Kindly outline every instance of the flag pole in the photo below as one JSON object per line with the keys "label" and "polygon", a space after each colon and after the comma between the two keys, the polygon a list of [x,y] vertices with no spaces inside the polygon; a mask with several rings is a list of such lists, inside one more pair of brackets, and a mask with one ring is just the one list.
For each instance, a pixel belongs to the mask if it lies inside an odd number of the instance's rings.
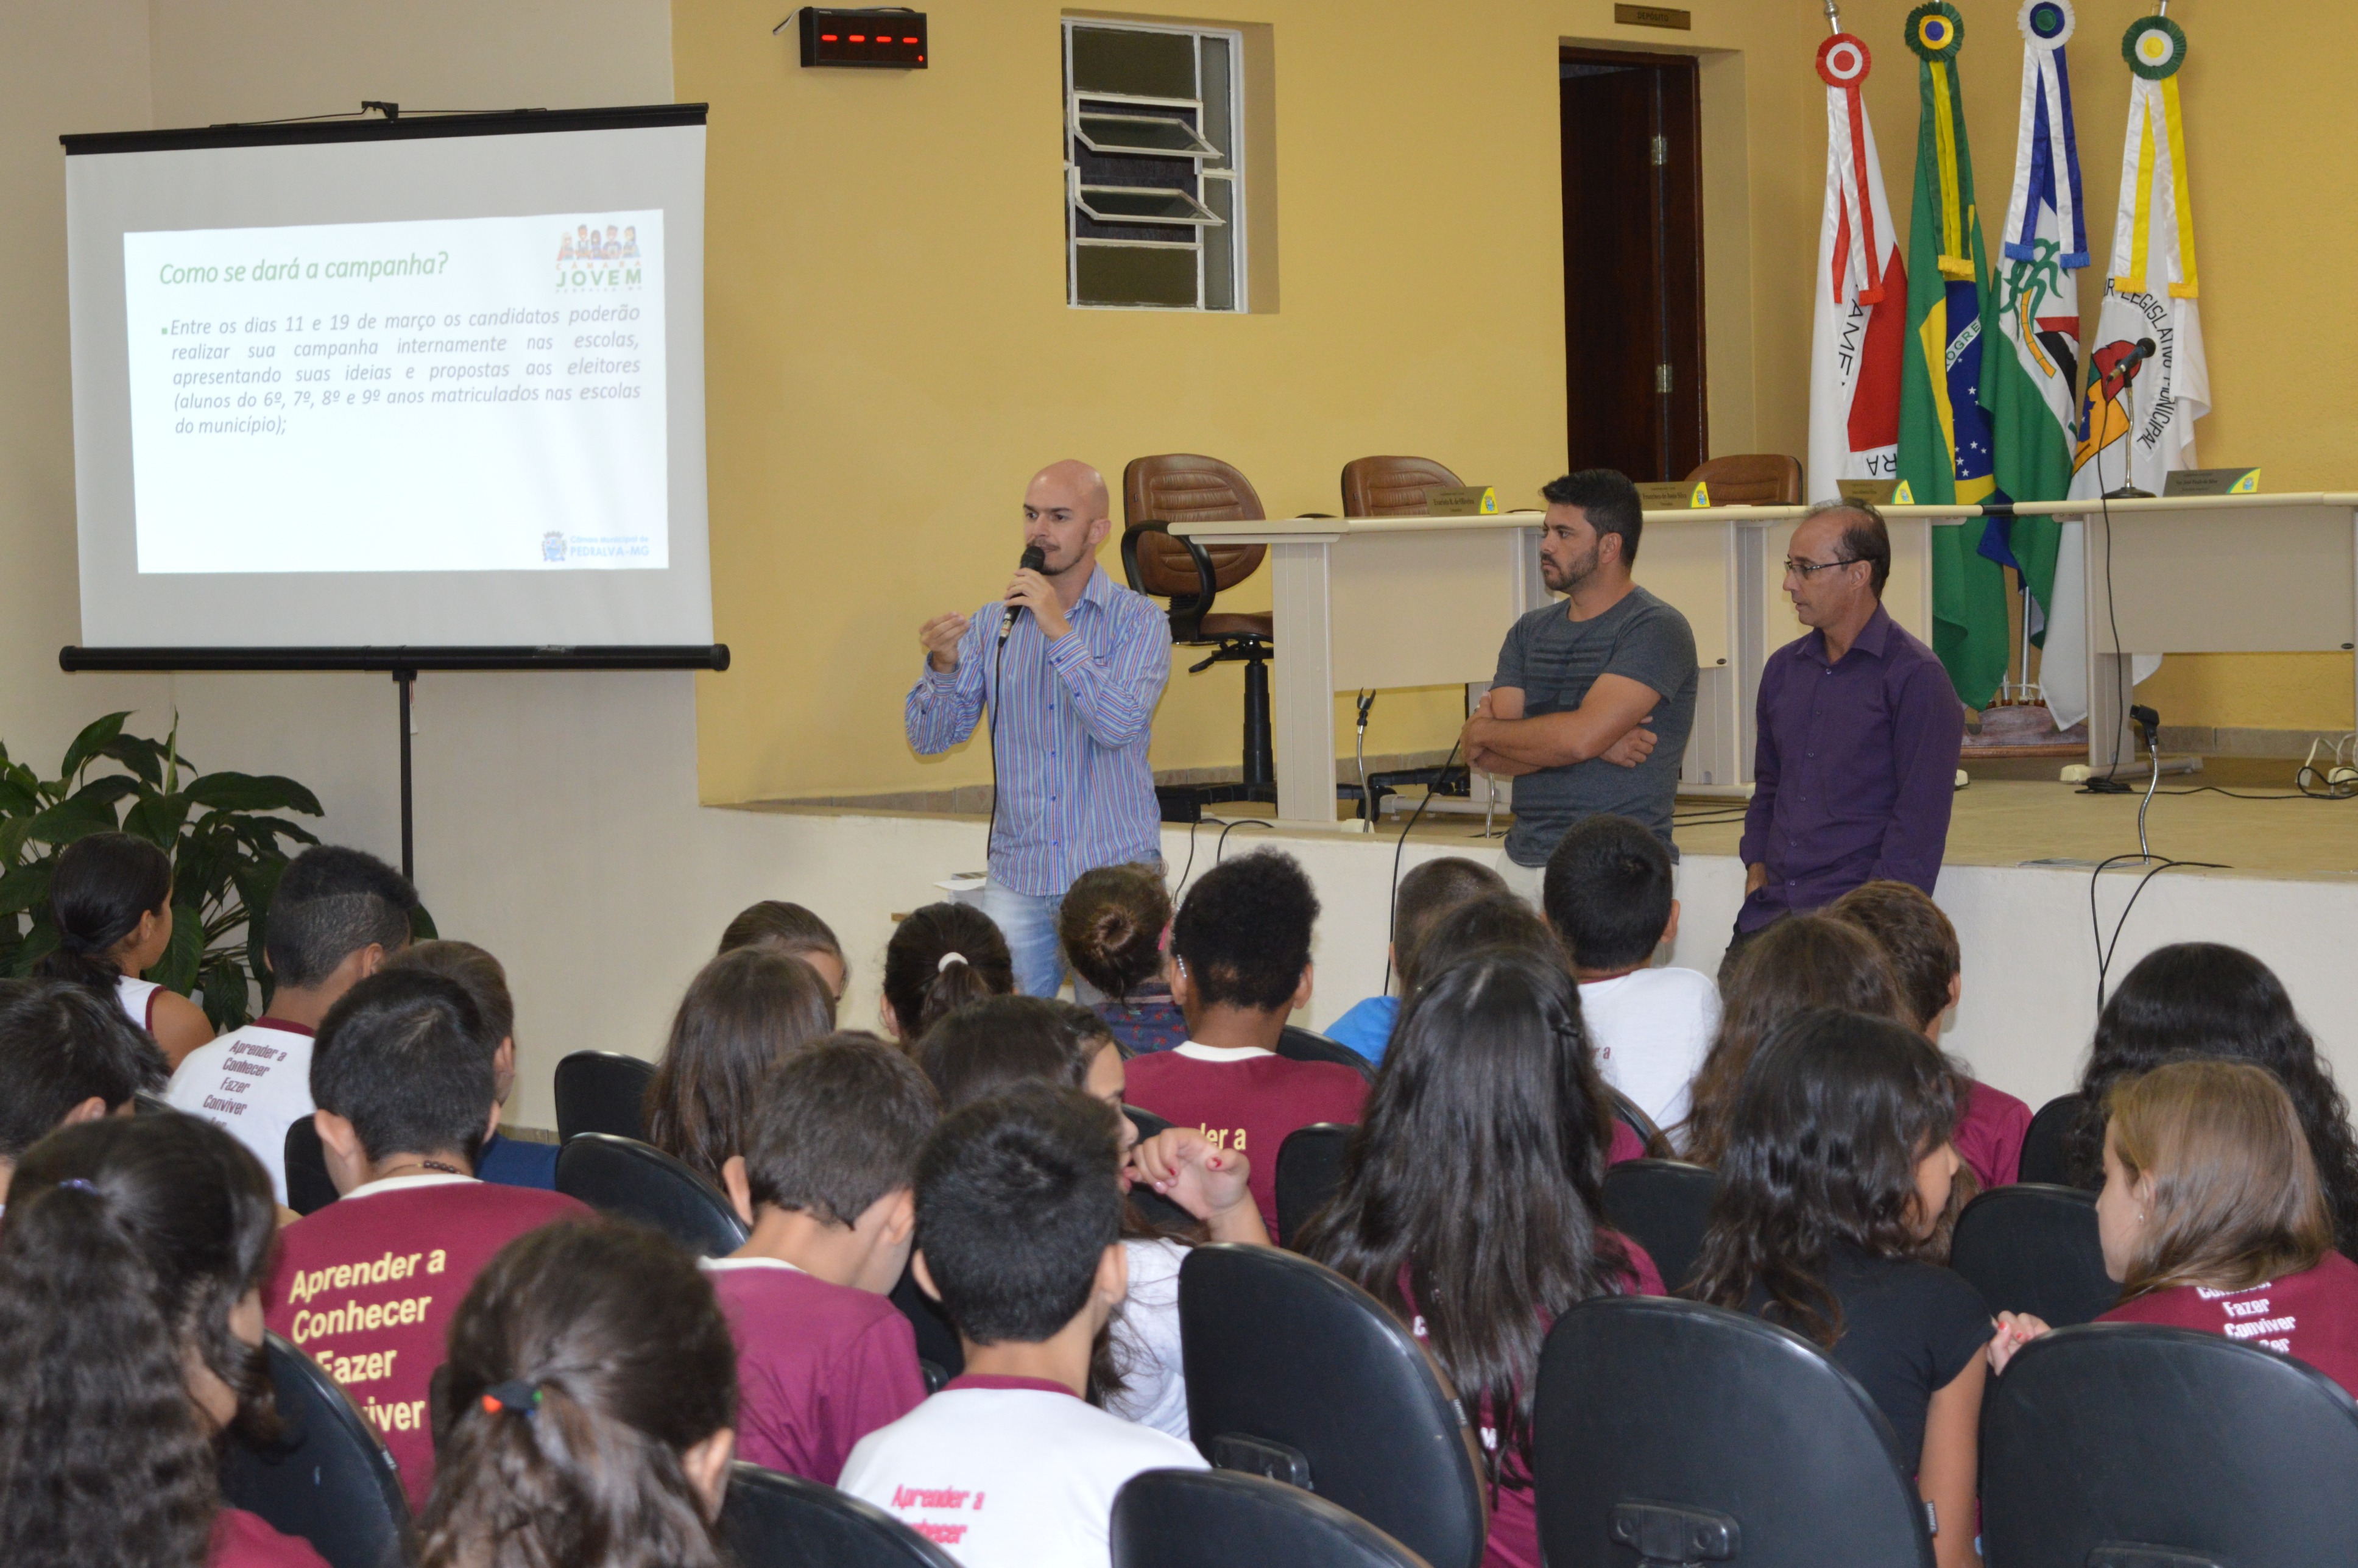
{"label": "flag pole", "polygon": [[[1838,33],[1842,30],[1836,0],[1825,0],[1823,9],[1831,32]],[[2162,0],[2166,9],[2167,0]]]}

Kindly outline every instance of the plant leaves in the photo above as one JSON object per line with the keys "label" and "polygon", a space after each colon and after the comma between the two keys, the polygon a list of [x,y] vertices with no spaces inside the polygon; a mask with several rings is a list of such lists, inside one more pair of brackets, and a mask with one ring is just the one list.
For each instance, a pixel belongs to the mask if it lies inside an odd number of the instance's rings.
{"label": "plant leaves", "polygon": [[57,949],[59,942],[55,930],[45,915],[38,920],[11,957],[8,969],[11,976],[20,979],[30,975],[40,959]]}
{"label": "plant leaves", "polygon": [[27,820],[24,836],[27,840],[61,847],[92,833],[116,829],[117,820],[111,802],[85,792],[49,807]]}
{"label": "plant leaves", "polygon": [[129,774],[114,773],[93,778],[68,798],[76,801],[87,799],[101,802],[108,805],[142,793],[144,786],[138,779]]}
{"label": "plant leaves", "polygon": [[42,906],[47,899],[52,867],[52,861],[43,860],[11,868],[0,877],[0,916],[11,917]]}
{"label": "plant leaves", "polygon": [[39,809],[39,801],[34,791],[7,773],[0,773],[0,815],[14,816],[32,814]]}
{"label": "plant leaves", "polygon": [[438,939],[438,932],[431,914],[424,904],[420,903],[412,910],[410,916],[411,939],[413,943]]}
{"label": "plant leaves", "polygon": [[69,747],[62,761],[58,783],[69,784],[91,760],[99,755],[119,737],[124,720],[129,717],[129,709],[103,717],[87,726]]}
{"label": "plant leaves", "polygon": [[132,806],[123,820],[123,830],[146,839],[169,853],[176,848],[191,806],[184,796],[143,792],[142,797]]}
{"label": "plant leaves", "polygon": [[194,988],[205,951],[204,930],[200,912],[195,905],[175,901],[173,935],[160,961],[146,972],[145,978],[186,996]]}
{"label": "plant leaves", "polygon": [[324,810],[311,791],[294,780],[276,775],[253,775],[233,772],[222,772],[203,775],[191,781],[182,794],[193,803],[216,810],[242,812],[291,810],[316,816],[324,816]]}
{"label": "plant leaves", "polygon": [[164,786],[164,749],[157,741],[133,735],[119,735],[101,750],[101,754],[124,764],[145,784],[159,788]]}
{"label": "plant leaves", "polygon": [[251,1020],[249,982],[246,971],[233,954],[209,955],[197,979],[206,1015],[219,1033],[241,1027]]}

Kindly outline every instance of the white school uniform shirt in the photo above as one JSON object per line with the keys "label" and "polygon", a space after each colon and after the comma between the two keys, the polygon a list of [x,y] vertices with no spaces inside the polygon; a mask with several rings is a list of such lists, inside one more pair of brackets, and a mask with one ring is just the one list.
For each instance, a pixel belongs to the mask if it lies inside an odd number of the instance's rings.
{"label": "white school uniform shirt", "polygon": [[173,1108],[199,1116],[232,1132],[254,1152],[270,1174],[276,1199],[282,1206],[287,1201],[284,1153],[287,1130],[296,1121],[315,1112],[309,1087],[313,1030],[266,1017],[217,1038],[187,1056],[172,1076],[165,1097]]}
{"label": "white school uniform shirt", "polygon": [[128,1018],[138,1027],[152,1033],[151,1016],[155,994],[162,988],[157,984],[127,974],[119,976],[117,989],[118,1000]]}
{"label": "white school uniform shirt", "polygon": [[1610,979],[1584,983],[1579,987],[1582,1014],[1605,1080],[1637,1104],[1658,1127],[1670,1130],[1687,1119],[1692,1083],[1717,1033],[1722,1006],[1714,980],[1693,969],[1665,968],[1639,969]]}
{"label": "white school uniform shirt", "polygon": [[1114,1496],[1130,1477],[1148,1469],[1209,1467],[1192,1444],[1094,1408],[1062,1385],[1033,1379],[967,1375],[955,1379],[901,1420],[871,1433],[853,1448],[838,1482],[839,1488],[882,1508],[942,1548],[966,1568],[1110,1568],[1109,1522]]}
{"label": "white school uniform shirt", "polygon": [[1178,1307],[1178,1272],[1189,1249],[1172,1240],[1131,1238],[1123,1242],[1129,1263],[1128,1293],[1109,1324],[1116,1365],[1124,1383],[1121,1394],[1107,1399],[1106,1409],[1113,1414],[1186,1441],[1190,1434]]}

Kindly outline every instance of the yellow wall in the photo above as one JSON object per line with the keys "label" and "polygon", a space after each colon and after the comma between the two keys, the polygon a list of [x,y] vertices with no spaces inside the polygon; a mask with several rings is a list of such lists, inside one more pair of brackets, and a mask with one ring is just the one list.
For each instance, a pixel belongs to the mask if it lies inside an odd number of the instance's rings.
{"label": "yellow wall", "polygon": [[[1250,474],[1271,514],[1336,510],[1339,465],[1370,451],[1424,453],[1520,501],[1562,467],[1563,406],[1556,45],[1586,41],[1704,54],[1712,447],[1801,452],[1805,439],[1809,277],[1823,194],[1823,95],[1809,62],[1824,28],[1816,0],[1698,0],[1691,34],[1616,27],[1606,0],[1501,0],[1443,8],[1417,0],[1277,0],[1194,20],[1268,25],[1272,44],[1281,309],[1238,316],[1069,310],[1063,302],[1058,5],[1022,0],[932,12],[934,69],[904,74],[803,70],[749,0],[677,0],[673,36],[677,96],[711,102],[708,246],[709,447],[716,614],[735,667],[699,680],[700,789],[707,801],[948,787],[988,777],[980,747],[926,761],[909,754],[898,725],[920,619],[987,598],[1017,547],[1015,503],[1032,469],[1070,454],[1118,473],[1141,453],[1200,449]],[[2358,49],[2358,16],[2319,0],[2243,16],[2193,15],[2185,94],[2215,413],[2199,429],[2205,461],[2263,464],[2270,489],[2358,485],[2348,421],[2358,303],[2340,283],[2358,219],[2345,189],[2341,63]],[[2173,724],[2349,725],[2347,657],[2174,658],[2147,691]],[[2071,52],[2094,246],[2108,242],[2127,91],[2117,39],[2143,0],[2085,0]],[[2014,141],[2021,50],[2012,0],[1966,5],[1965,95],[1984,203],[2001,218]],[[1905,213],[1913,188],[1918,71],[1898,38],[1906,0],[1848,0],[1843,18],[1877,53],[1869,92],[1894,206]],[[1238,753],[1238,667],[1174,676],[1156,719],[1157,767],[1232,764]],[[1368,740],[1374,752],[1446,744],[1455,692],[1388,695]],[[1265,579],[1237,596],[1238,609],[1266,604]]]}

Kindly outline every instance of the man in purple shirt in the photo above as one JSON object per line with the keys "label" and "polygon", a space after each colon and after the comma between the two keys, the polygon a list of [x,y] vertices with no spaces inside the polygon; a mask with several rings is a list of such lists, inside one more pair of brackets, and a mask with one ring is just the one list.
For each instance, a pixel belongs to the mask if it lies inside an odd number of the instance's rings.
{"label": "man in purple shirt", "polygon": [[1764,667],[1758,697],[1755,788],[1739,851],[1747,869],[1747,892],[1727,956],[1732,960],[1758,932],[1789,914],[1818,909],[1869,880],[1896,879],[1931,892],[1942,860],[1963,730],[1963,708],[1935,654],[1892,620],[1880,602],[1891,559],[1886,523],[1870,503],[1844,502],[1812,507],[1793,535],[1784,583],[1801,622],[1813,630],[1771,654]]}

